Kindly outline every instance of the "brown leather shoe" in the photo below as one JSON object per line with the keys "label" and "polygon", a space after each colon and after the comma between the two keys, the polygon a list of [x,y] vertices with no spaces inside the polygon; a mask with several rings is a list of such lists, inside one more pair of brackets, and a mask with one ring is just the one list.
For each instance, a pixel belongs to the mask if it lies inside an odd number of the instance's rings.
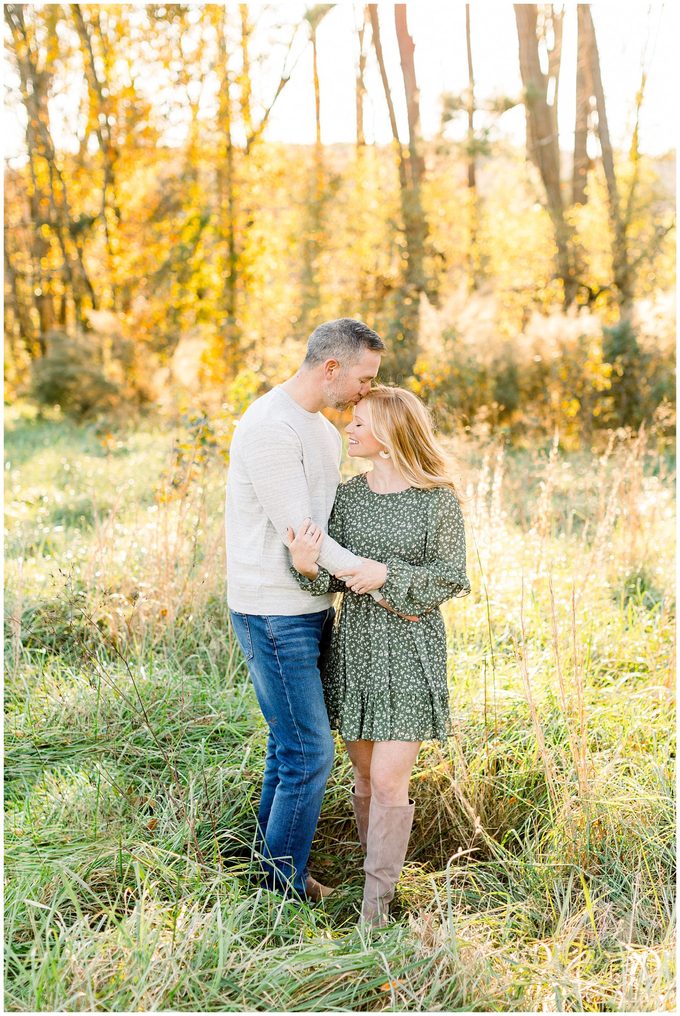
{"label": "brown leather shoe", "polygon": [[330,896],[335,891],[334,888],[323,885],[311,876],[307,876],[305,889],[307,899],[313,902],[318,902]]}

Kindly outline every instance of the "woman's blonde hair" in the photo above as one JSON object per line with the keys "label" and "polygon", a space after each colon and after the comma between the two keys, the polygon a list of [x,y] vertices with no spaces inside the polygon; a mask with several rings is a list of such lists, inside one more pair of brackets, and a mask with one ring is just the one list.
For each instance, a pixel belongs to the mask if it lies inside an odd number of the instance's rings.
{"label": "woman's blonde hair", "polygon": [[430,413],[426,406],[411,392],[402,388],[376,384],[362,400],[361,404],[367,408],[372,431],[376,439],[385,446],[398,472],[410,486],[425,489],[445,487],[451,490],[458,496],[455,486],[448,474],[448,465],[445,453],[436,438]]}

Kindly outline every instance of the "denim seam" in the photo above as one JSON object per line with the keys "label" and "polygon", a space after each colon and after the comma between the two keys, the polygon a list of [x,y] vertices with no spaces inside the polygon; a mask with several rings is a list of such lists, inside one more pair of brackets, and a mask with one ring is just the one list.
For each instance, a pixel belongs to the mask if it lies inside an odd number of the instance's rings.
{"label": "denim seam", "polygon": [[[265,615],[266,622],[282,682],[295,731],[300,747],[303,760],[303,779],[307,780],[308,770],[307,757],[305,752],[303,739],[300,735],[298,725],[295,717],[295,713],[291,703],[287,686],[283,676],[284,669],[281,663],[276,643],[276,639],[271,625],[269,617]],[[286,844],[286,852],[283,857],[290,857],[292,862],[291,840],[295,826],[299,809],[301,793],[299,792],[296,799],[296,803],[292,820],[289,825],[289,829]]]}
{"label": "denim seam", "polygon": [[249,661],[254,659],[254,649],[252,635],[247,615],[243,615],[243,619],[245,628],[247,633],[248,645],[248,651],[249,655],[245,658]]}
{"label": "denim seam", "polygon": [[246,635],[246,647],[241,646],[244,657],[247,663],[254,659],[254,652],[252,634],[247,614],[235,611],[230,612],[239,617],[243,624]]}

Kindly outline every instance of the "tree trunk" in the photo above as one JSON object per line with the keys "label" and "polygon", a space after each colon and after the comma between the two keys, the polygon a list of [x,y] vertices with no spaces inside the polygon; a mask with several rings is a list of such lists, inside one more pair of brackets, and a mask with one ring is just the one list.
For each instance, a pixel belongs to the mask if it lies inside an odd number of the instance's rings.
{"label": "tree trunk", "polygon": [[[46,197],[51,212],[49,216],[41,215],[42,222],[47,222],[57,239],[62,253],[64,275],[70,288],[78,322],[81,326],[85,325],[83,302],[88,299],[93,310],[98,306],[97,296],[85,266],[81,223],[75,221],[71,213],[66,182],[59,166],[51,134],[47,98],[49,75],[38,67],[39,54],[30,38],[24,18],[24,6],[18,5],[5,5],[5,14],[12,32],[23,100],[27,111],[27,146],[31,160],[43,158],[48,168],[49,188],[41,197]],[[51,24],[52,44],[57,45],[55,26]]]}
{"label": "tree trunk", "polygon": [[319,259],[321,251],[324,226],[324,199],[325,195],[323,150],[321,139],[321,101],[318,71],[317,22],[314,18],[310,22],[310,38],[312,49],[312,85],[314,98],[315,120],[315,142],[312,156],[310,198],[307,203],[304,219],[304,234],[301,279],[301,310],[299,320],[299,325],[303,335],[312,330],[312,325],[321,301],[321,291],[319,279]]}
{"label": "tree trunk", "polygon": [[252,134],[252,97],[249,49],[251,30],[248,7],[247,3],[240,3],[239,7],[241,26],[241,47],[242,65],[240,77],[241,112],[246,138]]}
{"label": "tree trunk", "polygon": [[237,245],[235,214],[235,156],[232,132],[232,109],[225,24],[226,10],[220,6],[215,10],[219,90],[218,101],[218,130],[221,153],[217,167],[218,220],[221,239],[225,246],[224,271],[221,305],[222,313],[220,322],[224,352],[223,362],[226,378],[231,377],[238,368],[240,342],[237,325],[237,294],[239,259]]}
{"label": "tree trunk", "polygon": [[614,280],[621,318],[628,318],[631,314],[634,291],[634,275],[629,254],[627,232],[628,224],[621,211],[621,204],[608,125],[605,97],[602,83],[599,54],[590,5],[583,4],[583,23],[587,41],[587,50],[589,58],[589,72],[597,113],[597,128],[608,195],[609,214],[613,238],[612,243],[612,256]]}
{"label": "tree trunk", "polygon": [[584,25],[585,4],[577,4],[577,55],[576,100],[574,140],[574,154],[572,184],[572,200],[574,204],[585,204],[587,200],[587,172],[588,166],[587,143],[591,88],[589,78],[588,40]]}
{"label": "tree trunk", "polygon": [[[50,76],[47,70],[38,66],[40,54],[24,18],[24,6],[19,4],[6,4],[5,15],[12,34],[21,92],[27,115],[26,139],[33,184],[31,199],[31,210],[37,232],[46,224],[56,237],[62,254],[65,284],[70,290],[78,323],[84,326],[83,301],[87,297],[94,310],[99,303],[85,267],[80,224],[75,222],[71,214],[65,180],[59,168],[51,135],[47,100]],[[39,296],[38,307],[42,321],[51,328],[54,317],[53,308],[48,306],[47,287],[42,276],[41,264],[44,256],[49,250],[49,243],[46,238],[43,243],[35,242],[36,278],[41,280],[36,287]],[[45,190],[38,183],[40,175],[37,167],[41,159],[47,164],[49,187]],[[48,27],[52,38],[51,44],[57,45],[55,25],[51,23]]]}
{"label": "tree trunk", "polygon": [[318,59],[317,44],[316,27],[312,25],[311,32],[312,53],[313,61],[313,83],[315,114],[315,144],[318,150],[321,146],[321,130],[320,107],[320,92],[318,70]]}
{"label": "tree trunk", "polygon": [[[558,105],[559,89],[559,82],[562,52],[563,16],[563,11],[556,12],[555,5],[545,5],[543,9],[542,28],[541,36],[546,47],[548,58],[548,104],[552,114],[553,126],[553,133],[557,140],[557,149],[559,154]],[[549,40],[552,35],[552,45]]]}
{"label": "tree trunk", "polygon": [[358,148],[365,147],[364,114],[364,100],[366,92],[365,79],[366,53],[364,49],[366,29],[369,22],[368,10],[364,7],[362,11],[362,24],[358,31],[359,50],[355,84],[356,128],[356,143]]}
{"label": "tree trunk", "polygon": [[425,161],[423,157],[420,124],[420,96],[416,76],[415,47],[407,21],[407,4],[397,2],[394,6],[394,20],[407,104],[407,117],[409,124],[409,153],[408,164],[409,188],[406,195],[405,214],[405,225],[407,229],[407,249],[409,257],[407,280],[408,289],[412,291],[414,301],[418,306],[420,296],[425,290],[425,245],[427,238],[427,226],[422,198],[422,186],[425,173]]}
{"label": "tree trunk", "polygon": [[395,142],[401,147],[392,97],[386,70],[381,40],[378,16],[377,4],[368,4],[368,8],[372,32],[372,40],[377,59],[387,105],[392,135]]}
{"label": "tree trunk", "polygon": [[479,213],[477,188],[474,122],[475,100],[475,84],[471,40],[471,26],[470,3],[465,5],[466,30],[466,45],[468,76],[467,111],[467,188],[469,221],[468,240],[468,284],[471,291],[478,290],[480,279],[480,262],[478,246]]}
{"label": "tree trunk", "polygon": [[402,282],[388,328],[388,336],[391,352],[386,359],[386,365],[395,380],[402,381],[412,374],[418,352],[419,309],[420,295],[425,289],[425,276],[424,263],[427,226],[421,199],[421,185],[424,173],[424,163],[419,146],[420,124],[419,102],[414,57],[414,44],[407,27],[405,4],[395,4],[395,19],[407,108],[409,135],[408,153],[406,153],[399,137],[393,101],[382,50],[377,4],[368,4],[374,47],[383,85],[398,163],[401,207],[405,245],[405,255],[402,265]]}
{"label": "tree trunk", "polygon": [[11,305],[17,328],[10,329],[11,349],[16,361],[17,357],[17,349],[15,343],[16,331],[26,351],[31,357],[44,355],[45,350],[42,330],[37,334],[31,318],[31,306],[22,293],[21,288],[30,291],[30,287],[20,276],[20,272],[16,269],[5,242],[4,249],[4,259],[6,275],[6,280],[9,284],[11,299]]}
{"label": "tree trunk", "polygon": [[[103,173],[100,216],[102,220],[107,248],[112,308],[118,311],[119,302],[115,268],[116,244],[112,230],[113,223],[120,226],[121,214],[116,195],[115,176],[115,163],[116,155],[108,117],[108,105],[105,98],[105,87],[98,74],[93,45],[92,32],[82,13],[82,4],[71,4],[70,8],[80,42],[88,88],[90,106],[89,117],[91,128],[96,135],[102,159]],[[101,30],[99,26],[97,13],[95,29],[101,40]]]}
{"label": "tree trunk", "polygon": [[408,29],[406,5],[402,3],[394,6],[395,23],[406,102],[412,182],[419,185],[422,174],[422,167],[418,149],[420,138],[420,118],[419,93],[416,76],[414,59],[415,45]]}
{"label": "tree trunk", "polygon": [[563,303],[566,308],[574,301],[578,286],[578,281],[575,269],[572,232],[565,219],[560,180],[560,158],[558,137],[556,131],[556,109],[549,106],[547,99],[549,78],[541,70],[539,54],[537,28],[537,9],[535,4],[514,4],[518,32],[520,64],[527,122],[527,144],[530,157],[539,170],[546,194],[548,210],[552,221],[557,251],[557,272],[563,283]]}

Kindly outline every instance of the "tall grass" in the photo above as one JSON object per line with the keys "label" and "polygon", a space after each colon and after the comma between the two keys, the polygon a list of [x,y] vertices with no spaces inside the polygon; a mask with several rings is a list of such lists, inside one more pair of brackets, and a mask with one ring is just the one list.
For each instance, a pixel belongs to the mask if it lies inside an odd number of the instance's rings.
{"label": "tall grass", "polygon": [[615,433],[603,454],[563,454],[558,446],[507,455],[495,444],[469,440],[454,447],[461,465],[473,595],[446,606],[454,734],[446,746],[426,745],[414,773],[415,827],[390,929],[370,939],[354,928],[362,881],[348,793],[350,774],[340,751],[329,785],[311,860],[314,873],[340,889],[323,907],[297,906],[259,888],[252,856],[255,813],[264,757],[264,728],[230,627],[224,597],[222,517],[225,435],[172,434],[159,427],[110,435],[19,414],[10,419],[6,444],[7,536],[5,1007],[10,1010],[480,1010],[649,1011],[674,1009],[673,462],[652,433]]}

